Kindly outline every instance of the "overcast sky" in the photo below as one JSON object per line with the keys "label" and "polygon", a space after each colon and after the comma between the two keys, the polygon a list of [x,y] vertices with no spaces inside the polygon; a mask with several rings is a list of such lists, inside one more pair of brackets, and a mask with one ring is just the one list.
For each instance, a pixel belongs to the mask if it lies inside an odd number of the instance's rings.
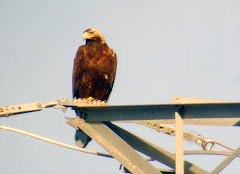
{"label": "overcast sky", "polygon": [[[217,0],[186,1],[166,1],[162,0],[144,1],[62,1],[8,1],[0,0],[0,100],[0,106],[26,103],[40,101],[45,103],[57,98],[63,98],[72,99],[71,87],[73,60],[78,47],[83,44],[82,35],[87,28],[97,28],[102,32],[109,46],[116,50],[118,58],[118,66],[116,79],[109,103],[114,105],[125,104],[151,104],[170,103],[172,96],[182,96],[213,99],[232,101],[240,101],[239,91],[240,87],[240,48],[240,1],[236,0],[221,1]],[[0,155],[1,173],[8,174],[16,173],[35,174],[49,173],[54,174],[77,173],[121,173],[118,161],[74,151],[11,132],[0,130]],[[0,118],[0,124],[20,129],[69,144],[74,145],[74,138],[75,130],[65,123],[65,117],[75,117],[74,112],[69,109],[66,113],[50,108],[42,111],[4,118]],[[240,131],[237,127],[197,126],[185,126],[186,130],[203,136],[207,138],[213,138],[235,148],[240,145],[239,135]],[[130,124],[120,124],[125,128],[152,141],[167,150],[175,152],[175,138]],[[226,157],[218,156],[185,156],[186,159],[211,172]],[[236,159],[221,173],[240,173],[240,159]],[[185,150],[202,149],[193,143],[185,141]],[[104,151],[98,144],[93,141],[86,148],[93,150]]]}

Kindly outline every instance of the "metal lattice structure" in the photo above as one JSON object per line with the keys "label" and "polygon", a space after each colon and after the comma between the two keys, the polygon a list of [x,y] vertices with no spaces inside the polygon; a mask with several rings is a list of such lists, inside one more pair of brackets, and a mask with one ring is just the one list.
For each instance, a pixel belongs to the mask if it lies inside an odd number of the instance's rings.
{"label": "metal lattice structure", "polygon": [[[66,100],[55,99],[54,101],[44,104],[39,102],[21,105],[8,106],[0,108],[0,116],[7,116],[20,113],[40,110],[46,107],[51,107],[62,108],[64,111],[68,106],[77,111],[77,118],[67,118],[67,123],[76,129],[84,132],[81,136],[87,135],[93,139],[105,149],[109,152],[111,156],[118,160],[124,167],[125,172],[135,173],[139,174],[144,173],[148,174],[161,173],[175,173],[179,174],[186,173],[196,173],[203,174],[209,172],[183,159],[184,157],[183,138],[193,142],[201,146],[206,153],[218,153],[211,150],[215,143],[221,145],[233,151],[232,153],[217,152],[221,154],[230,155],[210,173],[218,173],[232,161],[235,157],[240,156],[240,145],[237,149],[233,149],[213,139],[208,139],[198,135],[193,134],[189,132],[183,131],[183,124],[204,125],[235,126],[240,126],[240,103],[182,97],[173,97],[172,104],[144,105],[123,105],[119,106],[113,105],[107,105],[98,101],[92,101],[87,103],[86,100],[73,100],[71,103]],[[136,123],[150,128],[176,137],[176,154],[167,151],[160,147],[155,145],[148,141],[114,124],[116,122]],[[137,152],[144,154],[154,160],[166,165],[174,170],[161,170],[156,168],[145,158]],[[87,143],[83,141],[83,147]],[[176,124],[174,126],[167,124]]]}

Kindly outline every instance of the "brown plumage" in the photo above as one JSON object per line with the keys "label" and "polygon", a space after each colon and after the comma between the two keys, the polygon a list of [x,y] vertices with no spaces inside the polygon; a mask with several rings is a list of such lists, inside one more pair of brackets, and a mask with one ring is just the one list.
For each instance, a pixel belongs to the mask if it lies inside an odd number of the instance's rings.
{"label": "brown plumage", "polygon": [[86,40],[86,44],[79,47],[74,60],[73,75],[72,83],[73,91],[73,97],[80,98],[94,98],[95,100],[99,100],[107,102],[110,94],[112,90],[116,73],[117,63],[117,57],[115,51],[109,47],[106,43],[104,38],[101,32],[92,28],[85,31],[82,38]]}

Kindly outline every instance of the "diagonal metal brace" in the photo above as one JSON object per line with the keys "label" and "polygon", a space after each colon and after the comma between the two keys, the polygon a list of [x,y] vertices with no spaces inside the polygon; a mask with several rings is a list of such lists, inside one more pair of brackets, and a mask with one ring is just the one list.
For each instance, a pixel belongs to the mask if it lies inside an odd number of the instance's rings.
{"label": "diagonal metal brace", "polygon": [[220,164],[210,173],[212,174],[217,174],[219,173],[231,162],[240,154],[240,145],[234,152],[233,151],[231,155],[230,155]]}
{"label": "diagonal metal brace", "polygon": [[77,118],[67,118],[68,122],[66,122],[75,128],[79,128],[84,131],[84,132],[98,143],[105,149],[116,159],[132,173],[135,174],[145,174],[149,173],[153,174],[157,174],[161,173],[160,171],[153,166],[145,159],[138,153],[128,144],[123,140],[114,132],[107,126],[102,122],[88,123],[84,120],[79,117],[75,117]]}
{"label": "diagonal metal brace", "polygon": [[[199,135],[194,134],[186,131],[184,131],[183,134],[184,139],[194,142],[198,145],[202,147],[204,151],[205,150],[208,151],[212,149],[215,144],[215,140],[214,140],[211,138],[205,138]],[[144,124],[140,124],[140,125],[148,127],[153,129],[159,132],[162,132],[170,135],[175,136],[175,132],[176,130],[174,126],[165,124],[155,123],[142,123]]]}
{"label": "diagonal metal brace", "polygon": [[[155,160],[160,162],[174,169],[175,167],[175,163],[176,159],[174,154],[165,150],[160,147],[155,145],[150,142],[135,135],[111,123],[106,123],[109,128],[111,129],[125,141],[135,149],[150,157]],[[203,174],[208,174],[209,172],[185,160],[184,163],[184,169],[185,169],[184,173],[189,174],[197,174],[195,173]]]}

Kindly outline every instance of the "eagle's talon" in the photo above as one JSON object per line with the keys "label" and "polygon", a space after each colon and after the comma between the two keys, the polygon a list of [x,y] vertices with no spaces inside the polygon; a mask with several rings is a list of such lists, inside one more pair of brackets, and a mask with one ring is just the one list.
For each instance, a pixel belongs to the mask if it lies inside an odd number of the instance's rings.
{"label": "eagle's talon", "polygon": [[91,97],[86,98],[87,103],[92,104],[95,99],[94,98],[90,96]]}

